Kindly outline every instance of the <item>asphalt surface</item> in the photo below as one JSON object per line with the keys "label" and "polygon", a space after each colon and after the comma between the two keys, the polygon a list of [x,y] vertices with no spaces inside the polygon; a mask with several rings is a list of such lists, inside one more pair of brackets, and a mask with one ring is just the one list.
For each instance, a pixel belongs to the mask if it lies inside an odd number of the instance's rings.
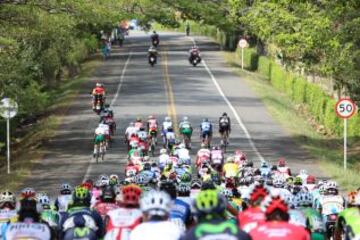
{"label": "asphalt surface", "polygon": [[[158,65],[151,68],[147,62],[147,52],[150,42],[149,35],[139,32],[131,32],[123,48],[114,48],[111,55],[82,88],[78,96],[71,106],[56,134],[47,147],[47,154],[33,168],[31,177],[25,181],[24,186],[32,186],[38,191],[46,191],[51,194],[55,194],[58,190],[60,184],[65,182],[75,185],[88,178],[94,179],[101,174],[109,174],[113,173],[123,176],[127,153],[123,136],[128,123],[139,117],[146,119],[148,115],[153,114],[161,121],[168,115],[175,121],[180,121],[184,116],[188,116],[195,129],[193,136],[193,157],[200,146],[199,126],[203,118],[209,118],[215,125],[213,144],[220,142],[216,124],[220,115],[224,112],[228,113],[232,120],[232,130],[228,152],[232,152],[236,149],[241,149],[258,165],[263,158],[275,164],[279,157],[285,157],[295,173],[304,168],[310,173],[318,177],[325,177],[315,163],[303,149],[296,144],[288,133],[284,131],[278,123],[272,119],[261,100],[255,95],[248,85],[227,66],[218,45],[204,37],[187,37],[179,33],[160,33],[160,41]],[[104,162],[96,163],[92,156],[93,148],[92,144],[93,134],[99,118],[91,109],[91,98],[89,93],[97,81],[103,82],[107,90],[107,102],[111,104],[114,111],[117,125],[117,131],[112,147],[108,151]],[[188,52],[194,40],[200,48],[204,62],[196,67],[190,66],[187,60]]]}

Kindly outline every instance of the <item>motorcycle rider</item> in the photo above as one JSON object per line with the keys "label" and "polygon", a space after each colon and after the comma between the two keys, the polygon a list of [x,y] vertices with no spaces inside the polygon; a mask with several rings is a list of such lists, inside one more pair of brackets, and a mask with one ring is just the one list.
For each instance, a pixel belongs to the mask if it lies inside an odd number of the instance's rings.
{"label": "motorcycle rider", "polygon": [[200,51],[197,45],[193,45],[189,51],[189,62],[192,63],[195,57],[199,57],[201,60]]}
{"label": "motorcycle rider", "polygon": [[209,118],[204,118],[200,126],[200,131],[201,135],[200,136],[202,140],[203,144],[205,141],[206,137],[208,138],[207,143],[208,147],[210,147],[210,146],[212,135],[213,126],[212,125],[208,119]]}
{"label": "motorcycle rider", "polygon": [[194,205],[196,212],[198,216],[198,224],[193,228],[188,231],[181,239],[182,240],[212,239],[228,239],[251,240],[250,236],[238,228],[235,222],[226,218],[226,211],[227,201],[217,190],[209,189],[207,190],[202,190],[197,196]]}
{"label": "motorcycle rider", "polygon": [[151,36],[151,40],[153,45],[156,46],[158,45],[160,41],[159,36],[159,34],[154,30],[152,35]]}
{"label": "motorcycle rider", "polygon": [[95,109],[96,101],[98,98],[101,102],[102,107],[103,106],[105,102],[105,89],[102,83],[96,83],[96,85],[94,89],[92,90],[93,102],[93,109]]}
{"label": "motorcycle rider", "polygon": [[267,196],[261,204],[261,208],[265,214],[267,221],[259,223],[258,227],[254,228],[249,232],[253,240],[273,239],[282,240],[289,240],[287,239],[296,240],[310,240],[309,233],[302,227],[294,225],[288,222],[289,218],[288,210],[288,206],[286,202],[280,195],[274,193],[271,195]]}
{"label": "motorcycle rider", "polygon": [[[219,119],[219,132],[221,136],[221,145],[224,145],[225,143],[223,142],[224,136],[224,134],[226,134],[228,139],[231,132],[231,123],[230,118],[225,111]],[[226,144],[229,144],[229,141],[227,140],[228,142]]]}
{"label": "motorcycle rider", "polygon": [[109,240],[118,239],[129,240],[131,231],[138,225],[142,222],[142,213],[139,208],[139,202],[142,191],[140,187],[134,184],[130,184],[122,187],[121,192],[121,197],[120,208],[113,210],[109,211],[105,219],[106,233],[104,240]]}
{"label": "motorcycle rider", "polygon": [[143,214],[143,223],[139,224],[130,234],[130,240],[143,240],[145,235],[147,240],[152,240],[159,240],[157,239],[168,240],[179,239],[182,233],[181,229],[174,223],[169,220],[170,213],[172,201],[169,195],[163,191],[151,190],[142,197],[140,201],[140,207]]}

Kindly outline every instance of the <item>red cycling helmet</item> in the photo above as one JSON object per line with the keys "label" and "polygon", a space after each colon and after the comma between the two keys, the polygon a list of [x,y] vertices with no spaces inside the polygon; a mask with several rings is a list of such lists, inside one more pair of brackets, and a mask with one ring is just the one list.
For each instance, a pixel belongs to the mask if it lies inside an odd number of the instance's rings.
{"label": "red cycling helmet", "polygon": [[287,213],[288,211],[288,205],[284,199],[279,195],[275,194],[277,195],[270,195],[265,198],[261,205],[261,207],[265,214],[268,215],[272,214],[274,211],[279,210],[282,212]]}
{"label": "red cycling helmet", "polygon": [[138,206],[139,205],[140,197],[142,193],[142,189],[138,186],[134,184],[129,184],[131,185],[127,185],[122,188],[122,203],[126,205]]}
{"label": "red cycling helmet", "polygon": [[285,167],[286,165],[285,158],[281,157],[283,158],[279,158],[278,162],[278,166],[281,167]]}
{"label": "red cycling helmet", "polygon": [[83,183],[79,186],[84,187],[89,190],[92,190],[93,186],[93,183],[89,181],[87,181]]}
{"label": "red cycling helmet", "polygon": [[21,192],[21,198],[26,199],[30,198],[34,198],[36,197],[36,193],[34,189],[32,188],[24,188]]}
{"label": "red cycling helmet", "polygon": [[269,195],[269,191],[263,184],[257,183],[253,185],[252,186],[250,189],[250,201],[254,203],[260,203],[265,197]]}
{"label": "red cycling helmet", "polygon": [[309,175],[306,180],[306,183],[309,184],[315,184],[316,182],[316,178],[314,176],[310,175]]}

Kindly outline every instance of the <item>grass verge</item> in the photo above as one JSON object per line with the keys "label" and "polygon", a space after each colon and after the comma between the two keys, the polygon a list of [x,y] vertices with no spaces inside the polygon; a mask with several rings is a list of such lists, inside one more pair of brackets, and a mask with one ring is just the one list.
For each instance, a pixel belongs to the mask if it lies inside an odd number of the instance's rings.
{"label": "grass verge", "polygon": [[331,178],[336,180],[344,190],[350,190],[360,187],[360,181],[359,174],[360,168],[358,145],[358,139],[350,139],[351,145],[349,152],[349,169],[345,171],[342,166],[343,162],[343,156],[342,139],[334,136],[324,134],[321,127],[317,125],[305,107],[301,105],[297,105],[288,98],[284,93],[280,92],[273,87],[268,80],[261,75],[257,73],[242,71],[236,58],[235,53],[225,51],[224,55],[227,63],[233,67],[235,72],[249,84],[249,85],[264,103],[272,117],[282,125],[286,131],[292,135],[297,143],[306,149],[314,158],[320,160],[315,164],[319,164],[320,168]]}
{"label": "grass verge", "polygon": [[[66,113],[71,104],[77,95],[82,86],[93,72],[102,62],[98,60],[91,60],[83,64],[81,72],[77,77],[70,79],[64,80],[59,88],[53,91],[51,95],[54,100],[48,107],[47,111],[42,118],[32,125],[27,127],[25,135],[14,144],[12,151],[11,170],[11,174],[2,174],[0,181],[0,186],[4,189],[8,189],[13,191],[17,190],[26,178],[31,174],[31,170],[33,163],[41,160],[45,153],[45,149],[44,146],[48,140],[55,136],[56,130],[62,122],[62,118]],[[0,172],[6,173],[6,166],[0,168]],[[6,161],[5,157],[2,161]]]}

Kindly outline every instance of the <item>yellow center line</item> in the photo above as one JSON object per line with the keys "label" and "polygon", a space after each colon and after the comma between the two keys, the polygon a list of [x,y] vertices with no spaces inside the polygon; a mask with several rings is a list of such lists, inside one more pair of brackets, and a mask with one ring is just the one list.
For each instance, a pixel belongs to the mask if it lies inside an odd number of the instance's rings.
{"label": "yellow center line", "polygon": [[178,133],[178,125],[176,109],[175,104],[175,100],[172,87],[172,83],[171,79],[169,75],[168,66],[168,53],[166,49],[165,51],[161,53],[162,58],[164,65],[163,63],[164,80],[165,90],[168,100],[167,112],[173,123],[175,132]]}

